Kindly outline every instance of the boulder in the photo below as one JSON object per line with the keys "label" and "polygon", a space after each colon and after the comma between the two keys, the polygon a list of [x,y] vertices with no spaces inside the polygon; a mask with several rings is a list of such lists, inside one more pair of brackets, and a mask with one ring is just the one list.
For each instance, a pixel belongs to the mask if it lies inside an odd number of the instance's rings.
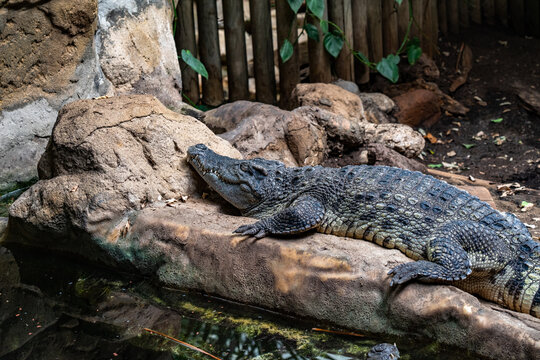
{"label": "boulder", "polygon": [[84,0],[75,2],[67,0],[36,1],[30,0],[8,0],[2,2],[0,10],[0,134],[0,163],[4,165],[0,169],[0,189],[7,188],[18,181],[25,181],[37,176],[36,165],[45,148],[58,112],[63,105],[75,100],[105,95],[143,93],[153,94],[169,107],[182,111],[184,107],[181,96],[181,76],[170,21],[172,14],[169,0],[136,1]]}
{"label": "boulder", "polygon": [[359,165],[363,164],[372,165],[381,165],[397,167],[413,171],[427,172],[426,167],[421,162],[408,158],[394,150],[378,143],[373,143],[352,152],[345,154],[341,157],[328,158],[323,164],[323,166],[334,167],[341,167],[349,165]]}
{"label": "boulder", "polygon": [[394,123],[397,121],[393,115],[398,109],[398,108],[394,101],[390,98],[384,94],[380,93],[363,93],[359,94],[360,99],[361,98],[364,108],[366,119],[369,122],[377,124],[384,123]]}
{"label": "boulder", "polygon": [[329,143],[328,147],[334,153],[341,153],[353,150],[360,146],[370,144],[379,143],[397,151],[408,157],[414,157],[420,154],[424,147],[425,141],[422,135],[407,125],[399,124],[376,124],[365,121],[357,122],[335,113],[313,106],[303,106],[293,110],[293,112],[318,124],[324,128],[327,134]]}
{"label": "boulder", "polygon": [[319,107],[323,109],[342,116],[352,121],[359,122],[365,120],[364,108],[360,97],[336,85],[321,83],[299,83],[292,92],[292,102],[295,108],[303,106],[308,106]]}
{"label": "boulder", "polygon": [[131,209],[140,209],[150,203],[181,198],[194,193],[199,185],[192,175],[193,171],[185,160],[187,147],[199,143],[205,143],[232,157],[241,158],[240,154],[224,140],[216,136],[203,124],[194,118],[176,113],[168,109],[152,96],[138,95],[129,95],[96,100],[80,100],[65,106],[60,112],[47,148],[39,164],[40,181],[20,197],[10,208],[10,216],[25,219],[43,231],[55,236],[72,237],[82,233],[91,233],[93,226],[107,220],[111,220]]}
{"label": "boulder", "polygon": [[224,105],[204,113],[201,119],[208,127],[228,141],[243,154],[244,158],[252,158],[261,157],[269,159],[279,160],[290,166],[316,165],[321,163],[326,152],[326,135],[322,127],[295,114],[272,105],[241,100]]}
{"label": "boulder", "polygon": [[428,127],[433,125],[441,118],[441,105],[438,96],[431,91],[423,89],[414,89],[395,97],[394,100],[400,110],[396,114],[396,118],[400,123],[415,127],[420,126]]}
{"label": "boulder", "polygon": [[[166,208],[148,207],[112,222],[104,222],[95,227],[91,241],[109,255],[119,267],[154,277],[164,286],[201,291],[241,302],[315,319],[362,333],[387,334],[409,338],[420,337],[459,348],[493,359],[537,359],[540,355],[540,320],[529,315],[513,312],[479,299],[452,286],[425,284],[414,282],[395,288],[390,288],[387,272],[397,265],[411,260],[397,250],[386,249],[369,242],[315,233],[311,233],[287,239],[267,238],[257,240],[232,234],[234,228],[254,220],[222,213],[220,206],[205,201],[189,200]],[[81,245],[58,241],[53,244],[64,251],[80,253]],[[15,231],[33,226],[27,219],[18,216],[12,223]],[[25,240],[35,246],[49,246],[47,237],[43,236]],[[80,254],[88,258],[88,251]]]}

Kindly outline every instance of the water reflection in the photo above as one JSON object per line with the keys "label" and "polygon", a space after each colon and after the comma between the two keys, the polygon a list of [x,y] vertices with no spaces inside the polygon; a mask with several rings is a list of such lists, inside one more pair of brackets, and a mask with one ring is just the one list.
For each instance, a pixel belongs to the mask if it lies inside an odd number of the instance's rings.
{"label": "water reflection", "polygon": [[368,350],[378,342],[396,342],[404,359],[478,359],[478,357],[430,343],[422,343],[417,340],[368,337],[363,338],[312,332],[313,323],[296,318],[279,315],[256,308],[220,300],[212,297],[157,287],[153,280],[98,267],[93,264],[86,264],[76,259],[11,246],[12,255],[0,247],[0,350],[0,359],[159,359],[211,359],[209,357],[164,338],[144,331],[145,327],[161,332],[200,348],[224,360],[276,360],[280,359],[303,360],[343,360],[364,359]]}

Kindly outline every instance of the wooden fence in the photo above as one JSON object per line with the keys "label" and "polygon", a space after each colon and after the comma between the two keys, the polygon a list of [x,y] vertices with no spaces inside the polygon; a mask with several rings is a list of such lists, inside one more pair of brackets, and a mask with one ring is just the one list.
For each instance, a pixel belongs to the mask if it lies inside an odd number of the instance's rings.
{"label": "wooden fence", "polygon": [[[281,107],[288,107],[287,101],[292,90],[300,80],[300,60],[301,50],[295,40],[299,30],[297,17],[290,8],[286,0],[249,0],[249,22],[244,15],[245,0],[178,0],[177,12],[178,18],[175,37],[178,51],[187,49],[200,58],[208,71],[209,79],[202,79],[202,102],[209,105],[216,106],[224,102],[223,71],[218,30],[218,3],[222,4],[226,54],[225,60],[229,101],[249,99],[248,59],[245,32],[248,23],[252,42],[253,70],[257,101],[275,105],[279,97]],[[398,49],[405,35],[409,19],[409,1],[412,2],[414,22],[411,35],[420,38],[423,51],[429,56],[436,54],[439,32],[445,35],[451,33],[458,34],[472,24],[502,25],[511,28],[520,35],[526,34],[540,37],[540,0],[404,0],[399,7],[394,0],[326,0],[324,17],[342,28],[346,38],[356,51],[362,51],[373,63]],[[350,54],[346,46],[335,60],[323,49],[322,34],[319,27],[320,42],[308,39],[309,82],[330,82],[334,76],[361,84],[369,82],[370,70]],[[183,92],[194,104],[201,99],[199,76],[189,68],[182,66]],[[295,46],[293,57],[284,64],[278,56],[272,40],[277,35],[278,50],[287,37]],[[275,58],[278,62],[279,87],[276,83]],[[277,23],[275,35],[272,30],[272,17]],[[309,16],[305,21],[318,25]]]}

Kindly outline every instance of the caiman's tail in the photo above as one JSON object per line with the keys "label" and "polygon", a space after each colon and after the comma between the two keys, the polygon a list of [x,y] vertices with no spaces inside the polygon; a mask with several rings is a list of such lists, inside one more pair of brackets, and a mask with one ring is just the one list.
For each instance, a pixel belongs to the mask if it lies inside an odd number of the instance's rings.
{"label": "caiman's tail", "polygon": [[532,240],[530,240],[523,243],[520,248],[518,257],[507,265],[493,280],[499,287],[498,302],[516,311],[530,314],[536,318],[540,318],[540,244]]}

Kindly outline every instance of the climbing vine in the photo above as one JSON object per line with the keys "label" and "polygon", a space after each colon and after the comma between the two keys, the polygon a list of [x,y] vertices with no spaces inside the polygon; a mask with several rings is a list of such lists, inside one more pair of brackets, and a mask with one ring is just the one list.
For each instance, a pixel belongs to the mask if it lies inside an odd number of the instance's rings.
{"label": "climbing vine", "polygon": [[[308,16],[314,18],[319,22],[323,35],[323,44],[325,49],[332,57],[337,58],[343,47],[347,46],[353,56],[370,68],[378,71],[380,74],[394,83],[399,79],[399,72],[398,65],[400,61],[400,55],[406,51],[408,61],[411,65],[415,63],[422,54],[420,43],[418,38],[410,39],[410,31],[414,21],[412,9],[412,1],[409,2],[409,19],[406,33],[402,42],[399,48],[395,54],[389,54],[378,62],[372,62],[362,53],[353,49],[341,28],[333,22],[323,19],[324,9],[324,0],[306,0],[306,13],[302,30],[295,39],[295,43],[299,41],[300,36],[305,32],[309,38],[316,41],[320,41],[319,32],[316,26],[305,21]],[[288,39],[285,39],[279,51],[282,61],[285,62],[292,58],[294,46]],[[287,0],[292,11],[297,14],[304,1],[302,0]],[[401,6],[402,0],[395,0],[395,6]]]}

